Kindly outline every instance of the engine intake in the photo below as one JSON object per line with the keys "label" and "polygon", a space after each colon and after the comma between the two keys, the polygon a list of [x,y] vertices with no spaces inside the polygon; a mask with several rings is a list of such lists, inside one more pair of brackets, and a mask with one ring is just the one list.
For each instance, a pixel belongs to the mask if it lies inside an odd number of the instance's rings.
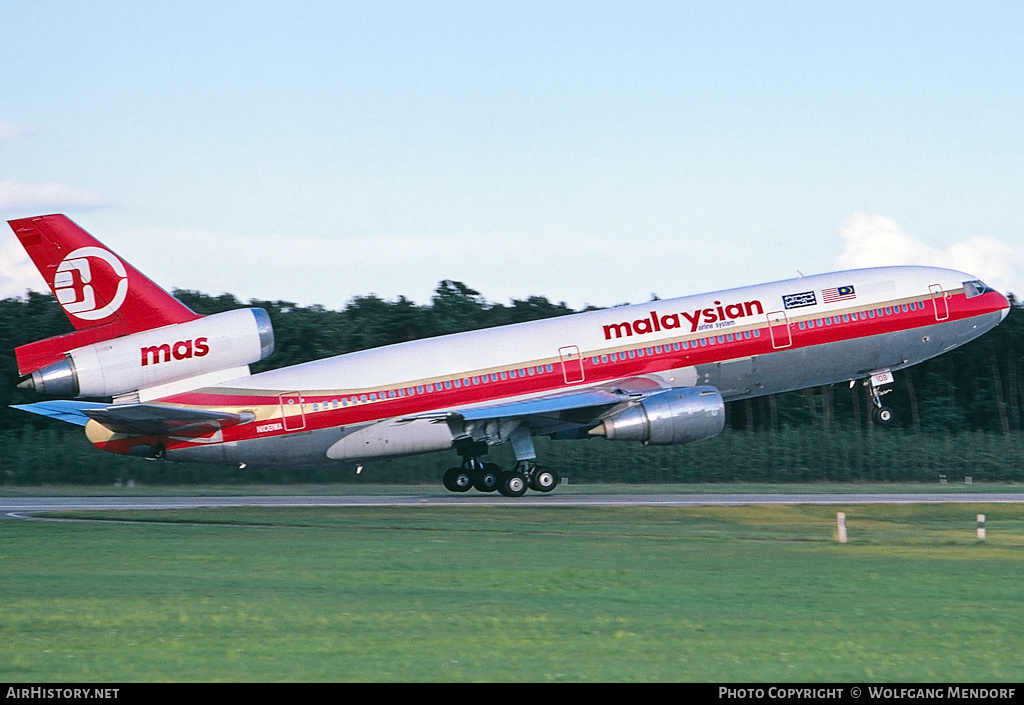
{"label": "engine intake", "polygon": [[633,406],[605,418],[600,425],[590,431],[591,435],[603,436],[610,440],[637,441],[652,445],[683,444],[714,437],[723,430],[725,422],[724,401],[719,391],[712,387],[688,387],[669,390],[641,400]]}

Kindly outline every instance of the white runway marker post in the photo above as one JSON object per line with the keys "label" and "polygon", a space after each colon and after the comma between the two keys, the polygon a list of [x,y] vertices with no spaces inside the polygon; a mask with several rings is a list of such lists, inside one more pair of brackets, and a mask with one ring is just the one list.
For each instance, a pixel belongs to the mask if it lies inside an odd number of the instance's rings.
{"label": "white runway marker post", "polygon": [[977,517],[978,526],[977,527],[977,536],[978,540],[982,541],[986,540],[985,515],[983,514],[978,514]]}
{"label": "white runway marker post", "polygon": [[845,519],[845,512],[837,512],[838,541],[843,544],[847,543],[847,533]]}

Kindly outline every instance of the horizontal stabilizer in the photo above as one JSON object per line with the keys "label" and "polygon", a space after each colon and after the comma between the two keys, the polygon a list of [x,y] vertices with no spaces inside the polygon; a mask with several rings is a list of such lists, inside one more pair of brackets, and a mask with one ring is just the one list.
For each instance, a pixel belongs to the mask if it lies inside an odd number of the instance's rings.
{"label": "horizontal stabilizer", "polygon": [[22,405],[11,405],[17,409],[45,416],[81,426],[85,426],[91,419],[96,421],[115,433],[134,435],[150,435],[161,436],[170,435],[195,437],[209,435],[221,429],[253,421],[255,417],[252,413],[244,412],[239,414],[151,404],[128,404],[116,405],[68,400],[55,400]]}
{"label": "horizontal stabilizer", "polygon": [[248,412],[238,413],[223,412],[150,404],[122,404],[89,409],[82,412],[115,433],[164,436],[168,435],[196,437],[209,435],[221,429],[253,421],[256,415]]}
{"label": "horizontal stabilizer", "polygon": [[103,408],[108,405],[101,403],[66,400],[53,400],[21,405],[11,405],[12,408],[56,419],[84,427],[91,418],[84,413],[89,409]]}

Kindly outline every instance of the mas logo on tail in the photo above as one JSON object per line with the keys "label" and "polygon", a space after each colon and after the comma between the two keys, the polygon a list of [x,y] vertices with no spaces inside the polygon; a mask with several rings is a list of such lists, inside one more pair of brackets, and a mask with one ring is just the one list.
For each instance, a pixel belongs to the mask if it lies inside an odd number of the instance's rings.
{"label": "mas logo on tail", "polygon": [[[126,299],[128,291],[128,281],[127,272],[123,264],[117,257],[107,250],[97,247],[88,246],[79,248],[68,254],[57,267],[53,282],[53,291],[58,301],[68,315],[89,321],[97,321],[107,318],[118,310]],[[108,291],[101,291],[99,298],[93,285],[103,281],[105,287],[113,286],[114,278],[98,277],[93,282],[93,266],[90,262],[90,258],[106,263],[116,276],[116,287],[110,296]],[[98,304],[107,301],[105,305]]]}

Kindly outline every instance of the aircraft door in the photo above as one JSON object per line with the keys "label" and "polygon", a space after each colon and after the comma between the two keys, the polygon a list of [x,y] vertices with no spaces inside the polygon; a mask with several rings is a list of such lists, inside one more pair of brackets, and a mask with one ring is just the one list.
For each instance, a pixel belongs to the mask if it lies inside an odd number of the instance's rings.
{"label": "aircraft door", "polygon": [[766,313],[773,349],[783,349],[791,347],[792,343],[792,339],[787,314],[783,311]]}
{"label": "aircraft door", "polygon": [[929,286],[935,317],[937,321],[946,321],[949,317],[948,303],[946,295],[942,288],[939,284],[934,284]]}
{"label": "aircraft door", "polygon": [[563,373],[563,377],[566,384],[578,383],[584,381],[583,361],[578,347],[574,345],[559,348],[559,354]]}
{"label": "aircraft door", "polygon": [[305,426],[305,421],[301,395],[297,393],[287,393],[279,396],[281,406],[283,426],[286,431],[291,431],[302,430]]}

